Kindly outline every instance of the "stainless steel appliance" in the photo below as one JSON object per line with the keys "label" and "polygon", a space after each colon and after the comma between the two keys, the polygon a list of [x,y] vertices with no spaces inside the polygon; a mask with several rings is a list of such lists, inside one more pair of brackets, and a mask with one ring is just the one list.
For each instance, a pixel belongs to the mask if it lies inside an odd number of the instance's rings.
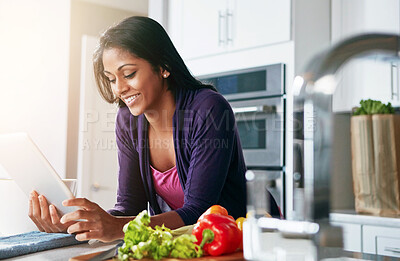
{"label": "stainless steel appliance", "polygon": [[[332,226],[329,222],[330,202],[330,178],[332,171],[332,156],[334,140],[334,124],[331,101],[332,95],[337,85],[336,72],[349,61],[355,58],[364,58],[372,54],[377,54],[384,62],[400,61],[400,36],[387,34],[367,34],[356,36],[341,42],[315,57],[306,69],[305,73],[296,77],[293,84],[294,107],[303,126],[299,133],[294,133],[293,137],[288,137],[300,141],[293,147],[295,159],[299,157],[297,170],[300,171],[302,183],[298,188],[303,190],[302,206],[295,205],[296,216],[291,217],[295,220],[276,220],[263,217],[250,217],[243,225],[244,242],[249,242],[243,246],[245,259],[256,260],[322,260],[327,249],[342,248],[343,234],[341,228]],[[289,258],[293,253],[287,243],[294,238],[300,238],[314,248],[309,251],[295,252],[296,258]],[[256,213],[257,202],[253,200],[250,204],[250,211]],[[333,257],[341,256],[345,254],[339,249]],[[255,188],[254,179],[248,179]],[[380,261],[380,255],[373,258]],[[255,200],[257,193],[252,192]]]}
{"label": "stainless steel appliance", "polygon": [[213,85],[227,99],[231,106],[235,115],[238,130],[247,168],[257,170],[256,175],[267,175],[269,180],[268,189],[276,200],[282,212],[285,210],[284,189],[285,151],[285,70],[285,64],[274,64],[264,66],[203,76],[199,77],[202,82],[209,83]]}

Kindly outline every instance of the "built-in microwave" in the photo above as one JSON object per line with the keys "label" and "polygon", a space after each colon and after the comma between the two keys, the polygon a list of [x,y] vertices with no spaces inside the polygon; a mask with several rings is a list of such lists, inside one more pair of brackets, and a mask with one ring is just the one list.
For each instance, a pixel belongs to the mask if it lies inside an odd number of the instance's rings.
{"label": "built-in microwave", "polygon": [[200,77],[201,82],[209,83],[216,87],[217,90],[229,101],[245,99],[251,99],[263,97],[280,96],[285,95],[285,68],[284,64],[272,64],[274,65],[269,65],[226,72],[213,74]]}

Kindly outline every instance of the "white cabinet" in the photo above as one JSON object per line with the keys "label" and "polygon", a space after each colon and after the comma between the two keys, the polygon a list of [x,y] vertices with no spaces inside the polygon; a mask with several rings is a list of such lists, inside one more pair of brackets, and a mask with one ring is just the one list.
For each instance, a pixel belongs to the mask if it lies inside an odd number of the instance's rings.
{"label": "white cabinet", "polygon": [[336,222],[331,222],[331,225],[335,226],[339,226],[342,227],[343,235],[343,249],[348,251],[361,252],[362,252],[362,243],[361,232],[362,226],[359,224],[346,223]]}
{"label": "white cabinet", "polygon": [[231,51],[239,50],[288,41],[290,40],[290,29],[291,19],[290,0],[254,0],[250,1],[242,0],[222,0],[218,1],[208,0],[170,0],[168,10],[168,32],[177,48],[185,60],[190,59],[214,55]]}
{"label": "white cabinet", "polygon": [[[389,63],[384,63],[372,56],[367,60],[354,60],[347,64],[339,74],[339,85],[333,97],[333,111],[350,111],[352,107],[358,106],[361,99],[366,99],[370,98],[384,102],[390,102],[396,106],[400,106],[399,95],[399,84],[398,77],[399,73],[397,67],[393,66]],[[384,0],[380,1],[370,0],[334,0],[332,3],[332,42],[334,43],[352,36],[364,33],[389,33],[400,34],[400,9],[399,0]]]}
{"label": "white cabinet", "polygon": [[290,0],[250,0],[236,0],[233,9],[233,20],[231,25],[233,33],[228,35],[228,40],[231,39],[232,49],[242,49],[288,41],[290,40],[290,32],[291,16],[290,12],[291,8],[290,4]]}
{"label": "white cabinet", "polygon": [[383,227],[379,226],[363,225],[363,252],[371,254],[375,254],[396,257],[400,257],[400,228]]}
{"label": "white cabinet", "polygon": [[330,223],[333,225],[343,227],[344,250],[359,252],[370,254],[395,257],[400,257],[400,218],[395,218],[385,217],[357,214],[353,211],[344,211],[341,213],[330,213]]}
{"label": "white cabinet", "polygon": [[[182,20],[174,25],[170,23],[168,27],[171,36],[175,42],[181,54],[185,58],[198,57],[215,54],[221,52],[225,49],[227,30],[227,6],[225,0],[221,1],[205,0],[200,1],[194,0],[186,0],[182,1],[178,0],[172,0],[169,8],[170,12],[169,19],[176,20]],[[181,10],[178,14],[174,12]]]}

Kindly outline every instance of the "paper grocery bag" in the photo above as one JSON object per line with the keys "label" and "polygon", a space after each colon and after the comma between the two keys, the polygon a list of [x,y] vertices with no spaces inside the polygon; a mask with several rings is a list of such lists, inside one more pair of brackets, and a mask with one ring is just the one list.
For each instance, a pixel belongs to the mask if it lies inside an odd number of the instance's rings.
{"label": "paper grocery bag", "polygon": [[351,116],[351,138],[352,160],[353,183],[355,198],[355,207],[357,212],[383,216],[400,216],[400,174],[399,170],[400,164],[400,115],[384,114],[379,115]]}

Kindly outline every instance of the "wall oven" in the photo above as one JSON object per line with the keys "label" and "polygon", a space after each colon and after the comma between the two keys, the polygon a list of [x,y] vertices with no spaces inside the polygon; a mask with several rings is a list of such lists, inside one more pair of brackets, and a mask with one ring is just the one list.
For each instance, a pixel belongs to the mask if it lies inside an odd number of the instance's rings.
{"label": "wall oven", "polygon": [[285,68],[284,64],[274,64],[253,68],[248,68],[241,70],[202,76],[198,78],[203,82],[212,84],[228,101],[233,109],[247,168],[257,170],[257,175],[267,175],[269,180],[268,189],[273,195],[281,209],[285,210],[284,193],[285,145],[285,103],[286,99],[285,90]]}

